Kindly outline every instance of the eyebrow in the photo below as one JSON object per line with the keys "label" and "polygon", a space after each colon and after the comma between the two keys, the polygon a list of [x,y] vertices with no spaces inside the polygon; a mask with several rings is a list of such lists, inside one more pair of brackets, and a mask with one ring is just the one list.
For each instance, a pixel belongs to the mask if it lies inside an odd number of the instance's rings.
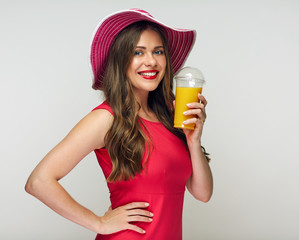
{"label": "eyebrow", "polygon": [[[136,48],[146,49],[146,47],[142,46],[136,46]],[[156,46],[154,49],[165,48],[162,46]]]}

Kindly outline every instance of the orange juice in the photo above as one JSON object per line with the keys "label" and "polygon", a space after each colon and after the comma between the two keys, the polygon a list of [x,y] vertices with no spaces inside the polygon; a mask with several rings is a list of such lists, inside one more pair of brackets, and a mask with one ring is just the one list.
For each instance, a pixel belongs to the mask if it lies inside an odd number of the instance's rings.
{"label": "orange juice", "polygon": [[177,87],[176,89],[175,106],[174,127],[179,128],[191,129],[194,130],[196,124],[192,124],[184,125],[182,122],[188,119],[196,117],[193,115],[184,116],[183,112],[189,110],[188,106],[187,108],[187,103],[198,102],[198,93],[202,93],[202,87],[198,88],[190,87]]}

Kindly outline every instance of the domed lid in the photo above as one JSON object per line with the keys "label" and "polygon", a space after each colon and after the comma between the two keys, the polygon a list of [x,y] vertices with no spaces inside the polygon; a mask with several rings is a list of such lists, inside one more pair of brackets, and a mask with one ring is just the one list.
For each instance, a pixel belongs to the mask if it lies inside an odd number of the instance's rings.
{"label": "domed lid", "polygon": [[202,73],[199,69],[192,67],[184,67],[173,77],[176,79],[189,79],[201,81],[205,82],[205,81],[204,77]]}

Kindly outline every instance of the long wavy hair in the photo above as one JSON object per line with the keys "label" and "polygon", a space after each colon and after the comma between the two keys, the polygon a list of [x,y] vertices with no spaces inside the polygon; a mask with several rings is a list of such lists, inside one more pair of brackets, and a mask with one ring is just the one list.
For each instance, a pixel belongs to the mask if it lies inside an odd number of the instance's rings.
{"label": "long wavy hair", "polygon": [[162,80],[156,89],[150,92],[148,98],[148,105],[150,110],[154,112],[160,122],[171,132],[180,138],[186,143],[186,139],[182,130],[173,127],[173,118],[174,114],[173,103],[174,98],[173,89],[173,76],[168,47],[163,29],[158,25],[154,23],[146,21],[140,21],[129,26],[120,32],[115,39],[110,49],[102,87],[101,89],[104,93],[106,100],[112,109],[114,114],[114,119],[111,127],[107,133],[105,139],[105,145],[112,162],[112,171],[106,181],[111,182],[131,179],[143,170],[142,161],[145,150],[145,144],[147,144],[149,150],[150,140],[144,131],[145,127],[142,128],[142,121],[137,114],[141,107],[133,93],[133,88],[130,81],[127,77],[127,71],[135,52],[135,49],[141,34],[145,30],[150,29],[158,33],[161,38],[165,52],[166,64],[165,74]]}

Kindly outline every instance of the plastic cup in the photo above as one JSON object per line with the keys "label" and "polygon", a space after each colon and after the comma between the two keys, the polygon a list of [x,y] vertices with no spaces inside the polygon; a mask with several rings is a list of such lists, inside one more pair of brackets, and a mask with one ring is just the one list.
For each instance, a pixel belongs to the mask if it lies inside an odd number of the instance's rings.
{"label": "plastic cup", "polygon": [[196,117],[194,115],[189,115],[187,116],[182,113],[190,109],[187,107],[187,103],[198,102],[198,93],[202,93],[202,89],[205,82],[203,75],[200,70],[190,67],[182,68],[174,78],[176,82],[175,110],[174,121],[174,128],[189,129],[194,130],[196,124],[188,124],[186,125],[182,123],[188,119]]}

